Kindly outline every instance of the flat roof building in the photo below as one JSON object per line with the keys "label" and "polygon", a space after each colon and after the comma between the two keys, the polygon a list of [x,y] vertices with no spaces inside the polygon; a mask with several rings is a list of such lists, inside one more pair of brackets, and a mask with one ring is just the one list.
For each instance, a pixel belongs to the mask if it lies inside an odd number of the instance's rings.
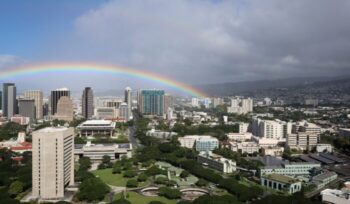
{"label": "flat roof building", "polygon": [[269,174],[271,175],[263,176],[261,178],[261,185],[265,187],[271,188],[280,191],[285,191],[290,194],[292,194],[301,191],[302,185],[300,181],[296,179],[287,176],[276,174]]}
{"label": "flat roof building", "polygon": [[210,168],[211,168],[215,169],[224,173],[231,173],[235,171],[236,171],[236,162],[229,159],[227,159],[219,155],[215,154],[214,154],[211,152],[201,152],[197,157],[197,162],[203,165],[203,166],[207,166]]}
{"label": "flat roof building", "polygon": [[50,127],[42,129],[33,132],[32,147],[33,160],[32,161],[32,186],[33,184],[32,192],[33,196],[41,200],[59,200],[64,198],[65,187],[74,184],[74,128],[58,127]]}
{"label": "flat roof building", "polygon": [[79,131],[79,136],[107,136],[111,137],[113,136],[116,123],[112,121],[108,120],[88,120],[84,122],[77,126],[77,130]]}
{"label": "flat roof building", "polygon": [[86,143],[88,144],[75,144],[74,154],[77,159],[83,157],[89,157],[93,162],[97,161],[98,162],[102,160],[104,155],[106,155],[110,156],[111,160],[114,160],[119,159],[123,156],[126,156],[127,158],[131,158],[132,154],[132,147],[131,143],[117,144],[112,143],[104,144],[93,144],[90,142]]}

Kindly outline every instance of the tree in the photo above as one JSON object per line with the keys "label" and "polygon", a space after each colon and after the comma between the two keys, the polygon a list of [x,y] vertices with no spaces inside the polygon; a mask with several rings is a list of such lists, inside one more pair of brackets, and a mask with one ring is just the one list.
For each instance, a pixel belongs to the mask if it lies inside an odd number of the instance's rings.
{"label": "tree", "polygon": [[122,172],[121,167],[119,166],[114,166],[112,170],[113,175],[114,174],[118,174]]}
{"label": "tree", "polygon": [[160,176],[162,177],[157,177],[155,181],[156,184],[165,184],[169,181],[168,180],[166,177]]}
{"label": "tree", "polygon": [[146,175],[150,176],[154,176],[160,174],[166,175],[166,171],[161,169],[160,168],[156,166],[151,166],[153,167],[148,168],[145,172]]}
{"label": "tree", "polygon": [[103,182],[98,178],[89,178],[84,180],[82,180],[84,181],[80,184],[78,193],[77,194],[77,198],[80,200],[85,200],[90,202],[95,201],[101,200],[104,198],[105,194],[109,192],[110,188]]}
{"label": "tree", "polygon": [[190,173],[188,171],[184,170],[183,170],[180,175],[181,178],[185,178],[189,176]]}
{"label": "tree", "polygon": [[79,169],[83,169],[88,170],[91,166],[91,161],[89,157],[83,157],[79,159]]}
{"label": "tree", "polygon": [[148,178],[146,174],[143,173],[139,175],[137,179],[139,182],[143,182],[147,180]]}
{"label": "tree", "polygon": [[15,182],[12,182],[9,188],[8,193],[13,196],[17,195],[23,191],[24,185],[22,182],[18,181],[13,181]]}
{"label": "tree", "polygon": [[176,199],[181,198],[182,193],[177,189],[173,189],[166,187],[162,187],[160,188],[159,189],[159,195],[163,196],[169,199]]}
{"label": "tree", "polygon": [[135,179],[129,179],[126,184],[126,187],[133,188],[134,187],[138,187],[138,181]]}
{"label": "tree", "polygon": [[135,177],[137,174],[136,172],[132,170],[127,170],[129,171],[125,171],[123,176],[129,178]]}
{"label": "tree", "polygon": [[111,163],[110,162],[110,156],[106,155],[104,155],[102,159],[102,163],[107,164]]}
{"label": "tree", "polygon": [[207,181],[203,179],[199,179],[195,184],[200,187],[206,186],[208,183]]}

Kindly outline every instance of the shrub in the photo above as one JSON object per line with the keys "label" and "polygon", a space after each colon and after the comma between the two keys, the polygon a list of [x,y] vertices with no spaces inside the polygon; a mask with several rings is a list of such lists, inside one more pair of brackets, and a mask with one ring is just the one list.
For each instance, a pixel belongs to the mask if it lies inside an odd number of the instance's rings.
{"label": "shrub", "polygon": [[209,183],[207,181],[203,179],[199,179],[195,184],[200,187],[205,186]]}
{"label": "shrub", "polygon": [[130,188],[137,187],[138,187],[138,181],[135,179],[131,179],[127,181],[126,186]]}
{"label": "shrub", "polygon": [[129,178],[135,177],[137,174],[135,171],[129,170],[127,171],[125,171],[123,176]]}
{"label": "shrub", "polygon": [[137,179],[139,182],[143,182],[147,180],[148,178],[146,174],[143,173],[139,175]]}
{"label": "shrub", "polygon": [[182,193],[177,189],[173,189],[166,187],[162,187],[160,188],[159,189],[159,195],[163,196],[169,199],[176,199],[181,198]]}

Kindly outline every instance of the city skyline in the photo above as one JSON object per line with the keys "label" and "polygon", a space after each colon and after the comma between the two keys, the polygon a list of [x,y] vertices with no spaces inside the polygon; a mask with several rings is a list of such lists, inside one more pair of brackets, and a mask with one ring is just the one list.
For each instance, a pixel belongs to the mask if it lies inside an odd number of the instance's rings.
{"label": "city skyline", "polygon": [[[341,0],[336,4],[327,1],[309,2],[301,1],[285,4],[271,0],[262,3],[258,1],[233,1],[223,0],[189,1],[183,0],[172,2],[153,0],[149,2],[117,0],[115,1],[98,1],[80,2],[63,1],[52,3],[38,1],[34,3],[14,1],[3,1],[0,7],[0,19],[2,37],[0,39],[0,69],[44,63],[60,62],[67,63],[90,63],[120,65],[157,73],[183,83],[191,85],[279,78],[306,76],[338,76],[349,75],[348,47],[349,39],[348,13],[349,3]],[[2,79],[1,81],[13,81],[17,84],[35,89],[40,86],[39,81],[53,87],[59,87],[64,83],[73,88],[78,87],[93,86],[97,90],[111,86],[122,87],[128,86],[139,87],[146,85],[151,87],[168,88],[156,83],[123,75],[108,76],[100,74],[65,72],[67,73],[48,73]],[[325,11],[331,15],[322,15]],[[324,11],[324,12],[312,12],[313,10]],[[79,80],[72,80],[82,75]]]}

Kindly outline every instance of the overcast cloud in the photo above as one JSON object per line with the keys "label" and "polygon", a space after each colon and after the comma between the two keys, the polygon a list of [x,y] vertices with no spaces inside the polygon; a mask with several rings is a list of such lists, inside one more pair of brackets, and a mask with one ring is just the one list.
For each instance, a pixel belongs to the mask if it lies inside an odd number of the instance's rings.
{"label": "overcast cloud", "polygon": [[73,20],[74,30],[59,40],[54,50],[46,50],[44,55],[47,59],[71,61],[86,61],[125,65],[156,72],[187,83],[198,84],[305,76],[332,76],[350,74],[350,1],[344,0],[333,1],[329,0],[239,0],[118,0],[105,3],[97,8],[91,10]]}

